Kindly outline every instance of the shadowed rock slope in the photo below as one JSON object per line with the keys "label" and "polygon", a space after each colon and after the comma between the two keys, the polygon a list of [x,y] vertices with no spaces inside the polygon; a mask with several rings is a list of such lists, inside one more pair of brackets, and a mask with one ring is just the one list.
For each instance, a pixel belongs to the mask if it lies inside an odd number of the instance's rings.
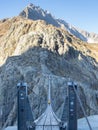
{"label": "shadowed rock slope", "polygon": [[[35,120],[45,110],[47,103],[48,76],[46,75],[51,75],[52,101],[52,105],[55,112],[60,119],[63,110],[64,102],[67,94],[66,89],[67,91],[67,81],[70,79],[78,83],[78,92],[82,101],[84,107],[88,115],[98,114],[98,45],[96,44],[90,45],[76,38],[63,29],[57,28],[40,20],[36,21],[24,19],[20,17],[15,17],[13,18],[0,21],[0,66],[1,64],[0,71],[0,108],[3,114],[0,119],[1,125],[7,126],[8,125],[12,125],[16,123],[16,113],[17,113],[16,109],[17,103],[16,99],[17,91],[16,84],[23,79],[24,81],[28,83],[29,89],[28,87],[29,98],[31,102],[31,106],[34,113],[33,113]],[[83,114],[80,109],[80,106],[78,105],[79,112],[78,113],[78,117],[83,117]]]}

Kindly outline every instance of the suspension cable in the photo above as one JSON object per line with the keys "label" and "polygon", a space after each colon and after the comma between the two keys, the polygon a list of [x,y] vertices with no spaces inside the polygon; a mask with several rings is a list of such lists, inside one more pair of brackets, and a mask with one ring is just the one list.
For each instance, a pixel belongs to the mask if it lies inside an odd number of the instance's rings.
{"label": "suspension cable", "polygon": [[79,102],[84,115],[87,122],[90,130],[92,130],[92,128],[89,121],[84,108],[80,98],[76,90],[75,85],[73,85],[74,90],[76,95]]}

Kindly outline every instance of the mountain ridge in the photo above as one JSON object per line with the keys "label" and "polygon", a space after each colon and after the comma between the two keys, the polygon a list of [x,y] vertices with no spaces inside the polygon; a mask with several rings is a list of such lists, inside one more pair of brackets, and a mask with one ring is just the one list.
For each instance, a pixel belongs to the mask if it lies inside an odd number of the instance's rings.
{"label": "mountain ridge", "polygon": [[68,32],[84,41],[90,43],[98,43],[98,34],[94,33],[90,33],[86,31],[79,29],[78,28],[73,26],[65,21],[66,20],[58,19],[57,19],[53,16],[48,11],[44,11],[43,9],[38,6],[36,6],[33,4],[29,4],[22,12],[21,11],[19,15],[30,19],[37,20],[39,19],[44,20],[48,23],[53,25],[57,27],[60,27],[67,30]]}

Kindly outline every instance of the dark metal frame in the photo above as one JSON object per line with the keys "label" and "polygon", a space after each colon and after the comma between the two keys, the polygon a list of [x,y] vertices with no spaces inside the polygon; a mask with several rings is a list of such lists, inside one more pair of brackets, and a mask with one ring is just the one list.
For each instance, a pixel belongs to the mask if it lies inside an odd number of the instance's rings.
{"label": "dark metal frame", "polygon": [[77,89],[77,84],[76,86],[73,82],[69,82],[68,85],[68,123],[67,130],[77,130],[77,97],[75,92],[74,89]]}
{"label": "dark metal frame", "polygon": [[32,112],[29,101],[27,91],[27,84],[22,82],[20,83],[18,83],[17,86],[18,91],[18,95],[17,98],[18,96],[17,100],[18,108],[18,114],[17,112],[18,116],[18,130],[35,130],[34,121]]}

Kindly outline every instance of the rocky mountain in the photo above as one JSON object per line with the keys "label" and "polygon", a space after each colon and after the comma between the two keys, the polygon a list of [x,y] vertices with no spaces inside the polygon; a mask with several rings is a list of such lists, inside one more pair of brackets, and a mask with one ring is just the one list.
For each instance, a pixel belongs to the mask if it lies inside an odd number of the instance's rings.
{"label": "rocky mountain", "polygon": [[[67,94],[67,83],[69,80],[76,82],[78,85],[78,92],[81,99],[87,115],[98,114],[98,85],[97,87],[98,81],[98,44],[89,44],[82,41],[69,33],[65,30],[54,26],[49,24],[42,20],[32,20],[21,17],[15,17],[10,19],[5,19],[0,22],[0,123],[1,127],[16,124],[17,106],[17,91],[18,91],[16,87],[17,83],[23,80],[28,83],[28,92],[32,110],[33,110],[33,114],[35,119],[45,111],[47,104],[47,93],[49,77],[48,75],[51,75],[51,87],[52,89],[51,94],[53,110],[60,119],[63,111],[64,102],[66,98]],[[83,113],[81,110],[79,103],[78,104],[78,117],[84,117]]]}
{"label": "rocky mountain", "polygon": [[39,20],[44,20],[48,23],[53,25],[57,27],[59,27],[66,30],[71,34],[75,36],[80,39],[89,43],[98,43],[98,34],[92,33],[90,33],[86,31],[79,29],[73,26],[65,21],[61,19],[57,19],[53,16],[48,11],[44,11],[43,9],[38,6],[32,5],[34,4],[29,4],[19,15],[28,19]]}

